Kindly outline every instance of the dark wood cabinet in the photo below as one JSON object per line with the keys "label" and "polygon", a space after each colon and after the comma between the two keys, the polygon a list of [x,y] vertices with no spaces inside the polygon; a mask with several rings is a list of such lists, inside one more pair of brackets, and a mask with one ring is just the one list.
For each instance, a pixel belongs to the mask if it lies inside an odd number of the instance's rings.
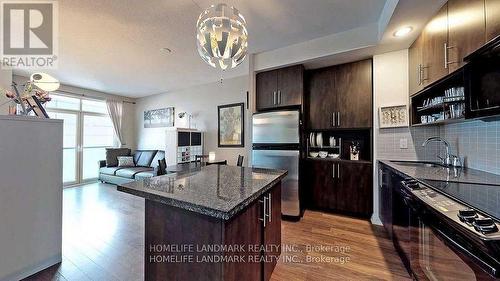
{"label": "dark wood cabinet", "polygon": [[312,208],[330,211],[334,211],[362,217],[369,217],[372,213],[372,202],[373,198],[372,185],[372,163],[349,161],[341,161],[311,160],[309,164],[309,177],[311,180],[311,200],[310,204]]}
{"label": "dark wood cabinet", "polygon": [[411,96],[423,89],[423,84],[424,76],[423,78],[424,66],[422,65],[423,61],[423,52],[422,47],[423,49],[424,38],[422,33],[412,45],[409,49],[408,57],[409,63],[409,92],[410,96]]}
{"label": "dark wood cabinet", "polygon": [[448,52],[447,56],[449,71],[452,72],[464,65],[463,58],[465,57],[480,47],[485,44],[485,4],[484,0],[448,0]]}
{"label": "dark wood cabinet", "polygon": [[335,67],[325,68],[311,71],[308,77],[307,89],[309,100],[308,128],[313,129],[317,129],[334,128],[334,119],[333,115],[336,114],[337,104],[337,100],[335,90]]}
{"label": "dark wood cabinet", "polygon": [[256,104],[257,110],[261,110],[268,109],[276,107],[277,99],[277,85],[278,70],[271,71],[263,72],[257,74],[256,79]]}
{"label": "dark wood cabinet", "polygon": [[313,130],[320,129],[345,128],[353,129],[360,128],[370,128],[372,124],[372,61],[371,59],[310,71],[308,77],[307,89],[308,105],[308,128]]}
{"label": "dark wood cabinet", "polygon": [[486,31],[486,41],[489,41],[496,37],[500,35],[500,1],[496,0],[485,0],[485,9]]}
{"label": "dark wood cabinet", "polygon": [[302,65],[297,65],[280,69],[258,73],[256,77],[256,110],[262,110],[301,105],[302,101],[304,84],[304,69]]}
{"label": "dark wood cabinet", "polygon": [[336,167],[334,162],[318,161],[309,161],[309,170],[308,177],[311,181],[311,193],[310,204],[313,208],[320,209],[336,209],[336,197],[335,188],[336,182],[334,178],[333,169]]}
{"label": "dark wood cabinet", "polygon": [[496,0],[449,0],[428,23],[418,38],[409,49],[409,86],[410,96],[418,92],[424,88],[461,68],[465,64],[463,59],[500,33],[500,1]]}
{"label": "dark wood cabinet", "polygon": [[367,128],[372,127],[373,114],[372,113],[372,59],[339,65],[335,72],[335,90],[337,98],[337,116],[336,120],[338,128]]}
{"label": "dark wood cabinet", "polygon": [[[263,244],[267,249],[264,255],[266,261],[264,264],[264,280],[270,280],[273,271],[276,265],[281,252],[280,253],[280,248],[276,247],[276,245],[281,245],[281,188],[275,188],[270,191],[264,196],[267,196],[268,204],[269,209],[265,210],[269,213],[268,222],[264,229],[264,236]],[[236,278],[230,280],[237,280]]]}
{"label": "dark wood cabinet", "polygon": [[373,207],[372,203],[373,199],[372,194],[373,194],[372,163],[343,162],[338,164],[339,165],[337,179],[338,182],[336,186],[336,208],[337,210],[361,216],[371,216]]}
{"label": "dark wood cabinet", "polygon": [[448,6],[446,3],[425,27],[423,33],[424,38],[422,62],[424,68],[423,75],[424,76],[423,83],[423,87],[436,81],[445,76],[449,73],[447,65],[445,68],[445,49],[447,52],[448,42],[448,33],[447,16]]}
{"label": "dark wood cabinet", "polygon": [[[243,281],[264,280],[269,280],[281,252],[281,181],[247,206],[244,210],[228,221],[195,213],[147,199],[145,205],[145,263],[145,280],[239,280]],[[161,250],[157,251],[150,245],[191,246],[192,251]],[[219,245],[234,249],[226,251],[222,248],[218,251],[200,251],[203,247]],[[159,255],[167,255],[179,262],[156,262],[152,260]],[[221,255],[229,258],[219,262],[208,262],[210,259],[217,260]],[[186,256],[193,254],[193,261],[185,260]],[[241,246],[240,251],[234,251],[236,245]],[[192,231],[192,226],[196,226],[196,231]],[[207,259],[207,262],[195,262]],[[265,247],[266,251],[260,251]]]}
{"label": "dark wood cabinet", "polygon": [[[261,235],[259,235],[263,230],[263,223],[258,219],[263,217],[263,202],[256,201],[252,204],[235,219],[227,223],[227,224],[224,230],[225,243],[228,245],[262,245],[263,243]],[[241,276],[245,276],[249,280],[260,280],[261,276],[261,262],[253,259],[254,256],[260,254],[246,249],[246,251],[238,252],[229,252],[225,255],[232,256],[236,255],[244,257],[246,262],[244,264],[237,262],[227,262],[223,267],[224,280],[240,280]]]}
{"label": "dark wood cabinet", "polygon": [[279,71],[277,77],[278,81],[278,85],[277,89],[279,106],[289,106],[302,105],[303,94],[304,90],[304,69],[302,65],[297,65],[277,70]]}

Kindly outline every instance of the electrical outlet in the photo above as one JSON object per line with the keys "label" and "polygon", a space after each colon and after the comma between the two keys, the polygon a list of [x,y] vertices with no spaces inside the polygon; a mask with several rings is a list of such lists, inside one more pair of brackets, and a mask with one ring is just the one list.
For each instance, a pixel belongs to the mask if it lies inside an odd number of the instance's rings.
{"label": "electrical outlet", "polygon": [[407,138],[404,138],[400,139],[400,149],[408,149],[408,142]]}

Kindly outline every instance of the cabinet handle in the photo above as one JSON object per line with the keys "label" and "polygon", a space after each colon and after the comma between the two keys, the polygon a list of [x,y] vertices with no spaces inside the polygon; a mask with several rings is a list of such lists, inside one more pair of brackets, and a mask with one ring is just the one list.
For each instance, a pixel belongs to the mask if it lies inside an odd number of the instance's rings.
{"label": "cabinet handle", "polygon": [[417,70],[418,71],[417,84],[420,85],[422,84],[422,64],[419,64]]}
{"label": "cabinet handle", "polygon": [[263,226],[265,229],[266,225],[266,206],[267,208],[266,202],[266,198],[267,197],[263,196],[263,200],[259,200],[259,203],[263,203],[263,217],[258,219],[260,220],[258,221],[262,221],[263,222]]}
{"label": "cabinet handle", "polygon": [[341,175],[340,174],[340,164],[337,164],[337,176],[338,174],[337,178],[340,179]]}
{"label": "cabinet handle", "polygon": [[339,128],[341,124],[340,123],[341,113],[339,112],[337,112],[338,117],[337,118],[337,125]]}
{"label": "cabinet handle", "polygon": [[446,41],[444,44],[444,68],[447,69],[448,67],[448,51],[447,53],[448,47]]}
{"label": "cabinet handle", "polygon": [[278,99],[277,103],[280,104],[281,104],[281,92],[279,89],[277,92],[277,98],[278,96],[277,101]]}
{"label": "cabinet handle", "polygon": [[332,165],[332,178],[335,179],[336,178],[335,167],[336,164],[334,162]]}
{"label": "cabinet handle", "polygon": [[332,127],[335,127],[336,125],[336,117],[335,113],[332,113]]}
{"label": "cabinet handle", "polygon": [[447,69],[449,64],[452,64],[457,62],[452,62],[448,61],[448,50],[456,47],[452,46],[448,46],[448,44],[446,41],[444,44],[444,65],[445,69]]}
{"label": "cabinet handle", "polygon": [[270,192],[268,199],[268,209],[269,215],[268,213],[269,223],[271,223],[272,219],[272,205],[271,194]]}
{"label": "cabinet handle", "polygon": [[276,105],[276,91],[274,91],[273,94],[273,105]]}

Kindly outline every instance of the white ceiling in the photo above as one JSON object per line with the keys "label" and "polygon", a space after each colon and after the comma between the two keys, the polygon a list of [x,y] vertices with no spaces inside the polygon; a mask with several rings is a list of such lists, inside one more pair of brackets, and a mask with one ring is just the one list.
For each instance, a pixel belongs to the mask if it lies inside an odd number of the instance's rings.
{"label": "white ceiling", "polygon": [[[248,60],[236,69],[223,74],[205,64],[198,55],[195,43],[195,23],[200,12],[214,2],[206,0],[151,0],[147,1],[119,0],[65,0],[59,2],[59,69],[46,71],[59,79],[66,84],[131,97],[141,97],[219,80],[221,76],[227,78],[243,75],[248,72]],[[259,53],[349,30],[378,22],[387,0],[267,0],[235,1],[231,0],[224,3],[236,6],[244,16],[248,24],[250,53]],[[163,46],[173,50],[172,54],[164,54],[160,50]],[[13,73],[28,76],[30,71],[17,70]]]}

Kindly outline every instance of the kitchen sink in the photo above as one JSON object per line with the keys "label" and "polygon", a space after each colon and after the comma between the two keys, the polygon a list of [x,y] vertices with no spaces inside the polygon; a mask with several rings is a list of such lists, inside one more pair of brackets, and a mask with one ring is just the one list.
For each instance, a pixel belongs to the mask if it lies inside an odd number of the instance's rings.
{"label": "kitchen sink", "polygon": [[418,167],[431,167],[440,168],[445,167],[442,165],[437,163],[431,162],[425,162],[407,161],[390,161],[393,163],[401,166]]}

